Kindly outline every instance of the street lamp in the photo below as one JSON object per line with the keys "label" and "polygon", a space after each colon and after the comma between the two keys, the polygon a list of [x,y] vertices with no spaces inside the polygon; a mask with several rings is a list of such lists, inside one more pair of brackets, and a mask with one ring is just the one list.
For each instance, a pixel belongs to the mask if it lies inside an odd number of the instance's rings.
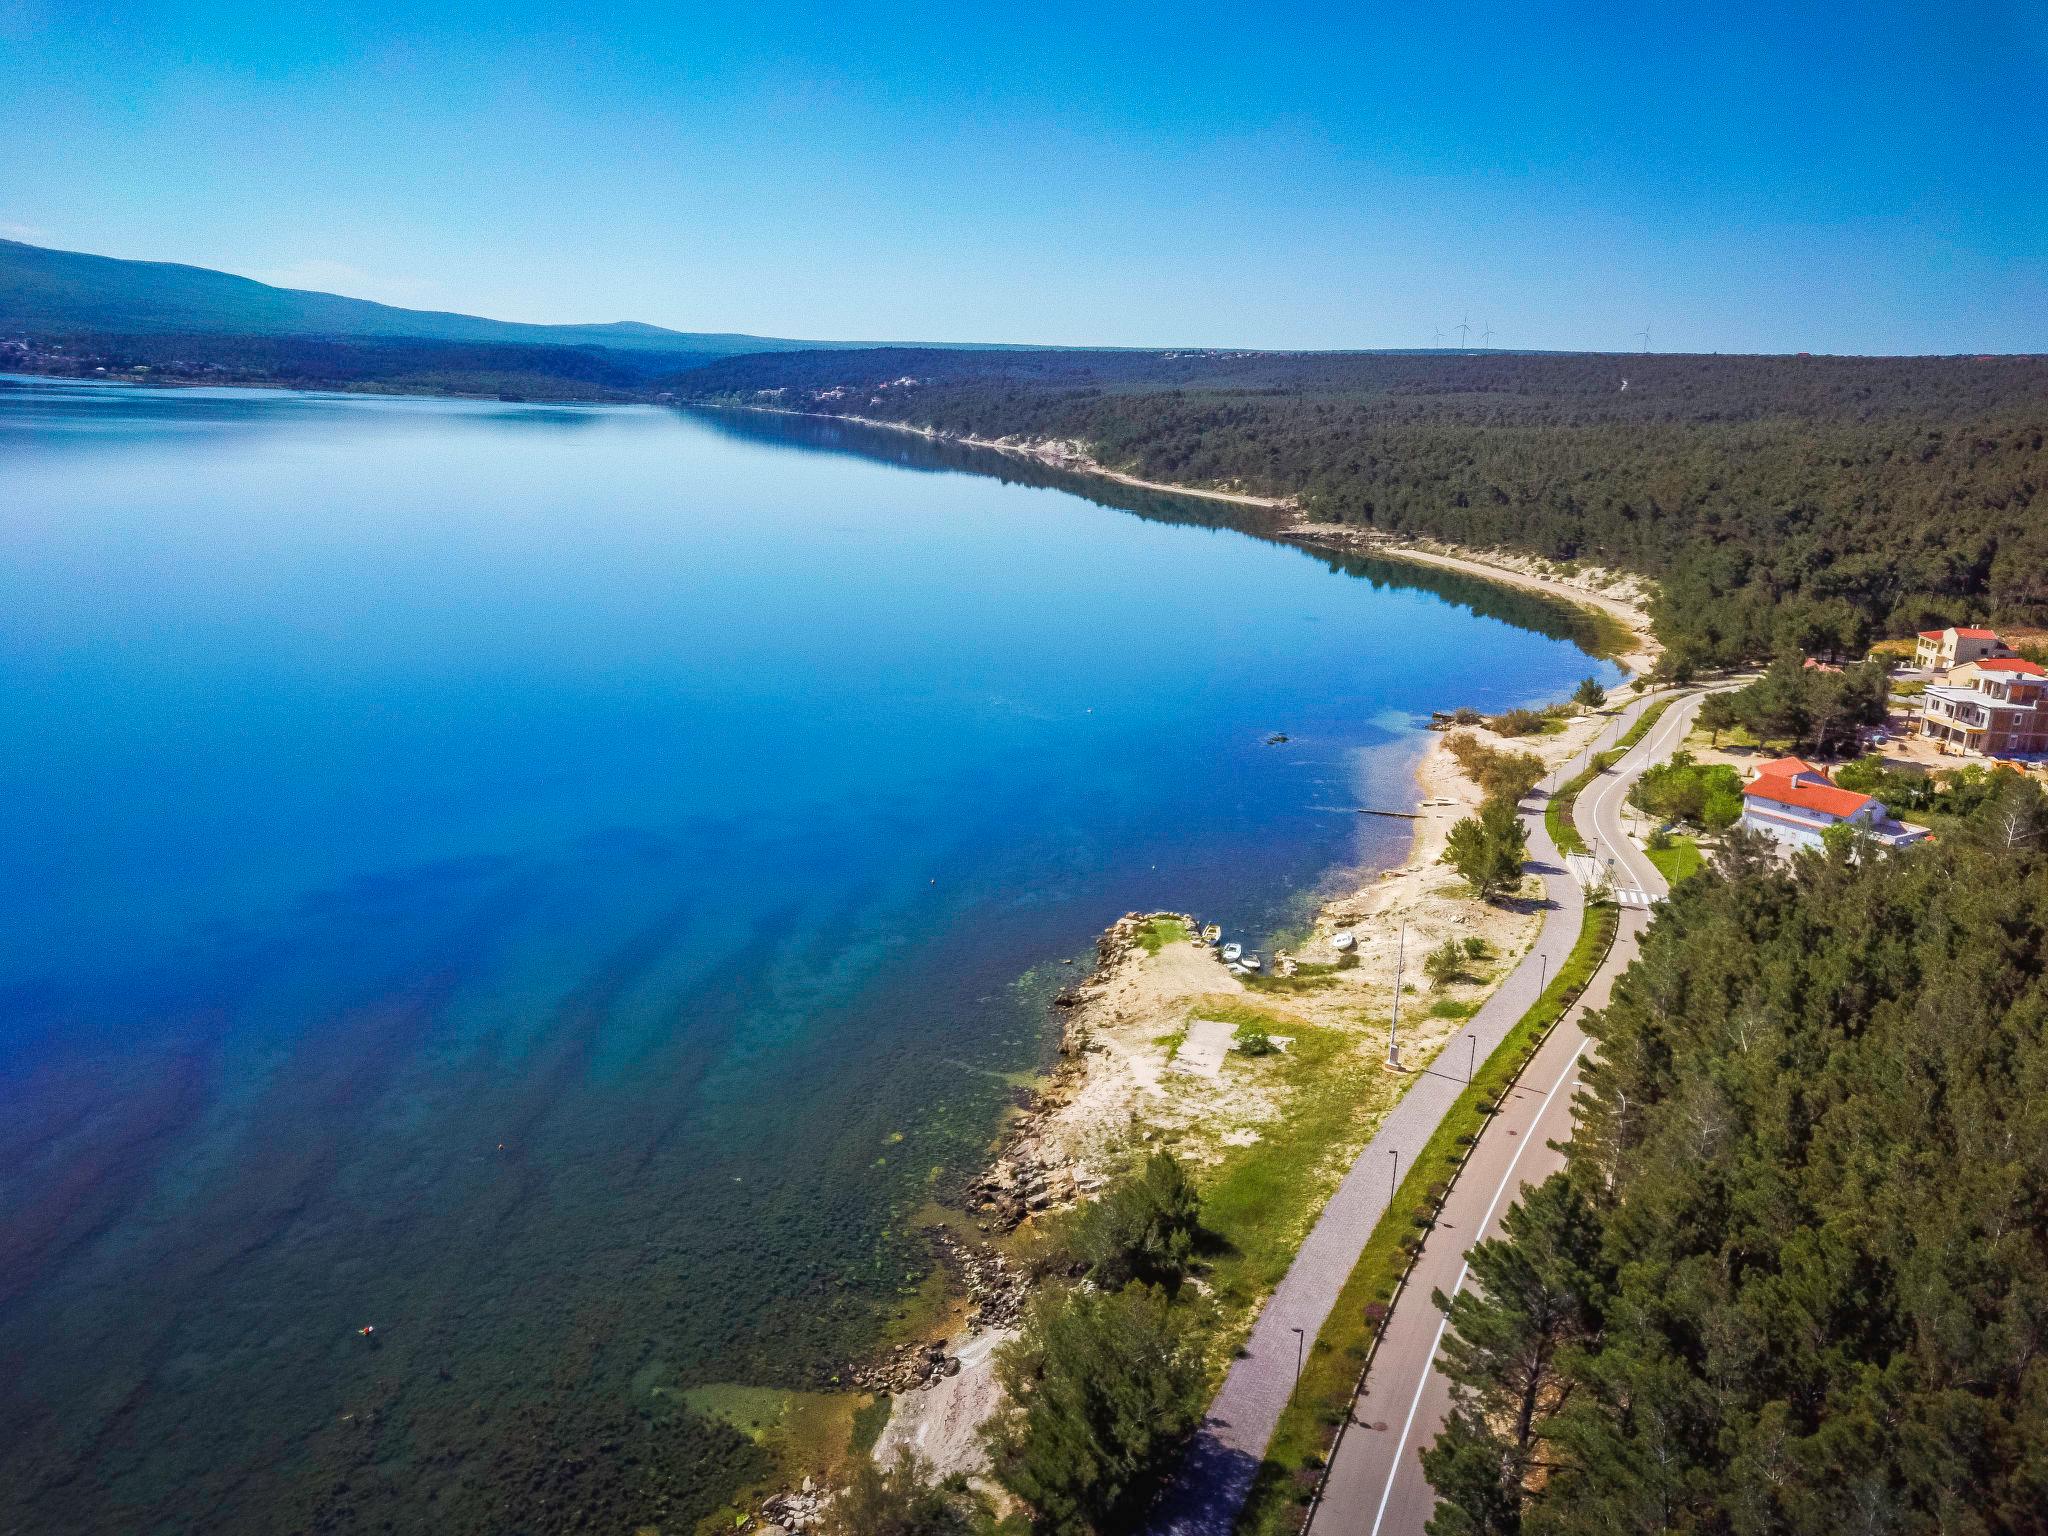
{"label": "street lamp", "polygon": [[1386,1069],[1396,1071],[1401,1070],[1398,1052],[1398,1021],[1405,953],[1405,921],[1401,926],[1397,949],[1397,967],[1390,1024]]}
{"label": "street lamp", "polygon": [[1302,1374],[1305,1343],[1305,1334],[1303,1328],[1295,1327],[1290,1330],[1297,1336],[1297,1363],[1296,1382],[1297,1388]]}
{"label": "street lamp", "polygon": [[1389,1155],[1391,1160],[1390,1183],[1390,1192],[1389,1199],[1391,1208],[1398,1186],[1398,1150],[1389,1148]]}
{"label": "street lamp", "polygon": [[1539,953],[1539,1000],[1547,989],[1547,953]]}
{"label": "street lamp", "polygon": [[1468,1034],[1468,1086],[1473,1080],[1476,1069],[1476,1035]]}

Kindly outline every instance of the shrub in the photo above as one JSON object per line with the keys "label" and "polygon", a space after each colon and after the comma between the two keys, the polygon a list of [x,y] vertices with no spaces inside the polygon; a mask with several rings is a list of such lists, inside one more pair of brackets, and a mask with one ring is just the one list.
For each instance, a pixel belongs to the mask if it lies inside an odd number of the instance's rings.
{"label": "shrub", "polygon": [[1448,741],[1448,748],[1487,797],[1519,801],[1541,780],[1546,770],[1540,759],[1527,752],[1505,752],[1489,747],[1472,736],[1454,735]]}
{"label": "shrub", "polygon": [[1487,722],[1489,728],[1497,734],[1507,736],[1523,736],[1539,734],[1545,729],[1545,717],[1537,710],[1526,708],[1515,708],[1493,716]]}
{"label": "shrub", "polygon": [[1239,1026],[1234,1035],[1233,1042],[1235,1049],[1241,1054],[1252,1057],[1257,1057],[1273,1054],[1278,1048],[1266,1030],[1258,1025],[1248,1024]]}
{"label": "shrub", "polygon": [[1462,976],[1466,955],[1463,947],[1456,939],[1446,939],[1443,943],[1431,950],[1424,961],[1424,970],[1433,987],[1441,987]]}

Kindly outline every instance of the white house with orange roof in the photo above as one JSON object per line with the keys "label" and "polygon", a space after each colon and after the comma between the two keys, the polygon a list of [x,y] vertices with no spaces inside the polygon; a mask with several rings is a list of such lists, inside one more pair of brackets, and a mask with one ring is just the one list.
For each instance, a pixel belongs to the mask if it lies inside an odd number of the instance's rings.
{"label": "white house with orange roof", "polygon": [[1899,846],[1925,835],[1924,829],[1909,827],[1892,820],[1878,799],[1836,786],[1824,771],[1796,757],[1785,757],[1761,764],[1744,789],[1743,827],[1765,834],[1788,848],[1820,848],[1826,831],[1838,825],[1851,825],[1885,846]]}
{"label": "white house with orange roof", "polygon": [[2007,657],[2014,654],[1997,633],[1989,629],[1950,626],[1944,629],[1917,632],[1914,664],[1921,668],[1945,671],[1960,665],[1987,657]]}
{"label": "white house with orange roof", "polygon": [[1918,728],[1922,737],[1936,743],[1942,751],[1982,757],[2033,757],[2048,753],[2048,670],[2029,660],[2011,656],[1992,656],[1966,662],[1951,669],[1944,683],[1927,687],[1921,701]]}

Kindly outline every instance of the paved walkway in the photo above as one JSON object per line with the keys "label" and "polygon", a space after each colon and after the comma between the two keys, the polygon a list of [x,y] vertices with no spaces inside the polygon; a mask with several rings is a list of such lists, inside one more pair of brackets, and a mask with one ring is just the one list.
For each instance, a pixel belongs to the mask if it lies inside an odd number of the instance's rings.
{"label": "paved walkway", "polygon": [[1256,1321],[1242,1354],[1234,1361],[1181,1468],[1163,1492],[1148,1528],[1159,1536],[1228,1536],[1295,1383],[1300,1336],[1315,1339],[1398,1183],[1465,1086],[1464,1068],[1476,1039],[1479,1058],[1488,1056],[1526,1012],[1575,945],[1581,925],[1582,897],[1543,825],[1548,789],[1581,771],[1590,754],[1612,744],[1655,698],[1646,694],[1621,711],[1588,748],[1523,803],[1530,858],[1525,869],[1544,878],[1548,899],[1537,944],[1430,1066],[1418,1072],[1338,1187]]}

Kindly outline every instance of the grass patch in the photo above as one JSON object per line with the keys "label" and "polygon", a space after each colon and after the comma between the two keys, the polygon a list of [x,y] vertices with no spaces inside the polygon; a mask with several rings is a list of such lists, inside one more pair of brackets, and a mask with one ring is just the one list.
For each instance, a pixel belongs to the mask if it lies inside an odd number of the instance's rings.
{"label": "grass patch", "polygon": [[1354,955],[1346,955],[1351,964],[1299,963],[1293,976],[1259,973],[1239,978],[1246,988],[1254,992],[1284,995],[1318,992],[1336,984],[1337,974],[1342,970],[1355,968],[1358,963]]}
{"label": "grass patch", "polygon": [[1149,955],[1157,955],[1166,945],[1187,942],[1191,936],[1186,924],[1175,918],[1154,917],[1141,926],[1134,935],[1134,942]]}
{"label": "grass patch", "polygon": [[1275,1012],[1226,994],[1206,994],[1188,1007],[1188,1018],[1218,1021],[1241,1027],[1247,1026],[1286,1033],[1302,1024],[1294,1015]]}
{"label": "grass patch", "polygon": [[[1310,1351],[1299,1382],[1279,1422],[1236,1529],[1251,1536],[1279,1536],[1299,1530],[1313,1476],[1324,1465],[1349,1408],[1385,1312],[1469,1145],[1478,1137],[1495,1103],[1595,973],[1619,928],[1619,910],[1605,903],[1588,906],[1573,950],[1543,993],[1482,1065],[1475,1078],[1454,1103],[1400,1183],[1393,1202],[1369,1236],[1361,1256]],[[1409,1305],[1427,1305],[1427,1297],[1409,1296]]]}
{"label": "grass patch", "polygon": [[[1226,1329],[1262,1300],[1285,1274],[1322,1205],[1365,1140],[1370,1125],[1391,1101],[1393,1089],[1355,1033],[1261,1015],[1240,1023],[1292,1038],[1285,1053],[1244,1063],[1244,1069],[1277,1076],[1284,1091],[1285,1113],[1259,1127],[1261,1140],[1246,1146],[1223,1147],[1219,1162],[1199,1177],[1204,1226],[1224,1241],[1206,1276]],[[1202,1009],[1202,1017],[1218,1017],[1222,1010]]]}
{"label": "grass patch", "polygon": [[1436,1001],[1428,1009],[1429,1016],[1442,1019],[1463,1019],[1471,1017],[1477,1010],[1480,1005],[1476,1002],[1444,998]]}
{"label": "grass patch", "polygon": [[1674,834],[1665,848],[1651,847],[1646,850],[1647,856],[1670,886],[1675,887],[1683,880],[1699,872],[1705,865],[1705,859],[1700,851],[1696,837]]}

